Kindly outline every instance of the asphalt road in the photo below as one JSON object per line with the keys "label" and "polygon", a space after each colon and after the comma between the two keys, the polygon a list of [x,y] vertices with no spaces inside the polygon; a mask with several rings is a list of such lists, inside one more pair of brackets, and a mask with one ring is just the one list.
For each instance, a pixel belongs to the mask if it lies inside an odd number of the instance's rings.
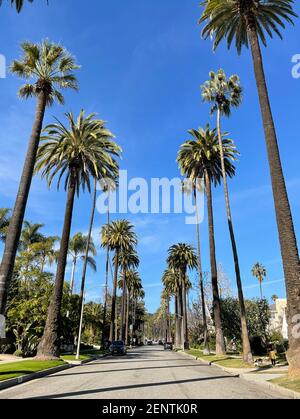
{"label": "asphalt road", "polygon": [[282,396],[251,383],[235,378],[215,367],[209,367],[184,355],[171,352],[165,352],[160,346],[154,346],[131,350],[126,357],[109,357],[77,367],[0,392],[0,399],[119,399],[145,399],[149,400],[168,399],[262,399],[282,398]]}

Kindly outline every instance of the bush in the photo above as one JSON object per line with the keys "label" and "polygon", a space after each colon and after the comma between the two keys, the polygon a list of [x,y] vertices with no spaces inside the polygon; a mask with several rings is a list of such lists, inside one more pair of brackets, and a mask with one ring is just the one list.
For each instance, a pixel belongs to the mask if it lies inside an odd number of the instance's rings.
{"label": "bush", "polygon": [[20,350],[16,350],[13,355],[17,357],[21,357],[22,359],[23,355],[23,352]]}

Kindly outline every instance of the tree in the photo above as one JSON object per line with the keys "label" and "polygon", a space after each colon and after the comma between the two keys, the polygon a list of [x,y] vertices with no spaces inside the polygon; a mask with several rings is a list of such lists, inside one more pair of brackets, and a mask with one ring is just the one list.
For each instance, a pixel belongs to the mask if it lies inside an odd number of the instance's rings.
{"label": "tree", "polygon": [[252,271],[252,275],[258,279],[260,287],[261,300],[263,300],[263,296],[262,285],[264,279],[267,275],[267,273],[266,269],[262,264],[258,263],[257,263],[253,266]]}
{"label": "tree", "polygon": [[137,245],[137,237],[133,229],[133,225],[129,221],[125,220],[117,220],[108,225],[104,226],[102,229],[102,246],[105,248],[109,248],[110,250],[115,252],[114,263],[114,269],[115,267],[114,276],[113,286],[112,305],[111,314],[110,335],[109,339],[111,342],[114,338],[115,334],[116,306],[116,299],[117,287],[118,275],[120,263],[120,254],[125,251],[132,250],[135,245]]}
{"label": "tree", "polygon": [[[68,252],[72,260],[72,271],[70,285],[70,289],[71,295],[74,293],[75,277],[76,268],[78,260],[84,260],[86,248],[88,241],[88,237],[79,232],[72,237],[69,242],[69,248]],[[96,272],[96,262],[94,258],[97,254],[96,248],[94,244],[93,240],[90,240],[89,245],[89,252],[92,256],[88,256],[88,263],[91,268]]]}
{"label": "tree", "polygon": [[285,28],[285,22],[293,23],[292,18],[297,16],[293,9],[293,0],[235,0],[231,1],[225,0],[206,0],[202,4],[205,8],[199,23],[206,22],[202,33],[205,38],[209,37],[214,38],[214,50],[223,39],[227,40],[228,48],[230,48],[234,40],[239,54],[243,46],[247,47],[250,45],[265,134],[271,177],[278,230],[286,284],[288,305],[289,347],[288,355],[289,365],[289,372],[291,376],[300,376],[300,338],[297,333],[293,333],[294,325],[298,318],[300,306],[299,298],[300,280],[300,265],[298,248],[290,205],[284,177],[276,131],[267,86],[260,43],[267,47],[266,33],[272,38],[274,33],[282,38],[280,27]]}
{"label": "tree", "polygon": [[237,247],[234,230],[229,196],[229,192],[222,143],[221,116],[229,117],[231,113],[231,108],[240,106],[242,98],[242,91],[238,75],[233,75],[227,79],[224,71],[220,70],[216,73],[210,71],[210,80],[206,81],[202,88],[202,96],[204,100],[212,105],[211,114],[217,113],[217,129],[221,161],[222,176],[223,180],[225,201],[228,224],[234,261],[235,266],[236,280],[240,305],[243,348],[243,355],[244,361],[250,363],[253,361],[247,325],[247,320],[242,283],[240,271],[240,267]]}
{"label": "tree", "polygon": [[[11,5],[16,7],[15,8],[19,14],[22,9],[24,4],[24,0],[10,0]],[[2,4],[3,0],[0,0],[0,7]],[[32,0],[27,0],[32,3],[34,1]]]}
{"label": "tree", "polygon": [[91,178],[94,179],[105,173],[109,176],[114,173],[115,167],[113,159],[110,154],[115,150],[115,144],[107,139],[103,140],[102,133],[103,121],[95,119],[95,113],[88,116],[82,110],[76,121],[72,113],[66,113],[69,128],[59,121],[55,124],[49,125],[45,128],[45,134],[42,139],[42,143],[39,149],[36,168],[36,172],[42,172],[42,178],[46,178],[50,187],[58,174],[58,189],[64,178],[64,186],[67,191],[67,198],[63,230],[60,246],[59,256],[54,290],[49,308],[47,321],[43,337],[39,345],[38,354],[39,358],[55,358],[59,356],[59,325],[63,286],[67,259],[75,195],[79,196],[81,189],[91,191]]}
{"label": "tree", "polygon": [[198,266],[198,261],[196,253],[194,248],[190,245],[183,243],[179,243],[169,248],[168,255],[169,255],[167,261],[169,267],[174,270],[178,272],[180,277],[179,294],[179,303],[181,306],[182,326],[184,330],[184,334],[185,342],[182,342],[183,345],[189,347],[188,325],[187,314],[187,291],[190,287],[187,275],[188,268],[190,270],[196,269]]}
{"label": "tree", "polygon": [[[198,131],[194,129],[189,131],[193,139],[189,140],[182,145],[178,154],[177,161],[182,172],[182,174],[191,179],[195,180],[204,178],[208,212],[209,238],[210,250],[211,272],[213,296],[213,305],[214,319],[216,331],[216,351],[219,356],[225,354],[225,344],[222,329],[220,299],[218,285],[218,278],[215,243],[213,210],[212,189],[212,182],[215,186],[220,184],[222,175],[220,149],[216,129],[212,130],[208,124],[205,129],[200,128]],[[232,163],[235,153],[235,148],[231,139],[223,139],[223,146],[224,160],[227,176],[232,177],[235,173],[235,168]]]}
{"label": "tree", "polygon": [[[134,296],[142,290],[141,281],[140,275],[139,275],[138,271],[134,270],[135,269],[132,269],[128,270],[126,275],[127,281],[127,288],[128,292],[127,293],[126,316],[125,339],[126,344],[128,344],[129,342],[129,327],[130,305],[130,301],[133,301]],[[131,312],[131,322],[132,326],[131,337],[130,342],[132,345],[133,327],[133,318],[132,309]],[[132,305],[133,307],[133,302]]]}
{"label": "tree", "polygon": [[39,230],[44,227],[44,224],[38,224],[40,223],[33,224],[27,221],[24,221],[23,228],[21,234],[20,244],[19,246],[21,250],[28,250],[28,249],[32,244],[41,242],[44,238],[43,234],[40,233]]}
{"label": "tree", "polygon": [[179,299],[180,277],[179,272],[169,267],[165,271],[162,278],[162,282],[165,290],[170,296],[174,297],[174,301],[175,307],[174,306],[175,320],[175,345],[179,347],[181,340],[181,328],[182,324],[179,318]]}
{"label": "tree", "polygon": [[33,97],[37,97],[37,102],[36,115],[28,148],[14,208],[8,230],[2,262],[0,268],[0,313],[4,316],[8,289],[13,272],[15,259],[18,248],[27,202],[31,185],[45,112],[47,106],[51,106],[55,100],[62,104],[64,103],[64,98],[60,90],[69,89],[77,89],[77,82],[73,72],[78,68],[73,57],[69,54],[65,48],[45,40],[40,44],[33,44],[29,42],[25,42],[21,44],[23,55],[20,60],[15,60],[10,67],[11,72],[21,78],[28,81],[19,91],[19,97],[26,99]]}
{"label": "tree", "polygon": [[122,291],[121,310],[121,319],[120,336],[120,340],[125,341],[126,333],[126,315],[127,295],[128,291],[127,282],[127,272],[131,269],[135,269],[139,267],[140,260],[137,253],[135,249],[130,249],[121,252],[119,260],[120,267],[122,271],[121,284]]}

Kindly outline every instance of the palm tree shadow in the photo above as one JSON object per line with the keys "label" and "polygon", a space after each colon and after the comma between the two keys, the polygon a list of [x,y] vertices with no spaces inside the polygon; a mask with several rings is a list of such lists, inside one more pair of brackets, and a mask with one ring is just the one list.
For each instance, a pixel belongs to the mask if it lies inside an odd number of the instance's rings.
{"label": "palm tree shadow", "polygon": [[45,396],[34,397],[29,399],[55,399],[76,397],[85,396],[92,394],[99,394],[107,392],[133,390],[131,389],[145,388],[165,386],[192,383],[215,380],[228,379],[234,379],[238,377],[226,375],[223,376],[209,377],[192,379],[186,380],[182,380],[162,382],[142,384],[138,384],[121,386],[114,387],[81,391],[68,393],[56,394]]}

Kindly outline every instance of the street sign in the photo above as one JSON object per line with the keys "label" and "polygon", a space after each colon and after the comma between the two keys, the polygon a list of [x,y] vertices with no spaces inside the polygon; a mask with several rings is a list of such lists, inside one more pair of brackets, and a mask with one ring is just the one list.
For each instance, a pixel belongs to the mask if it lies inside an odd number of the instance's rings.
{"label": "street sign", "polygon": [[0,315],[0,337],[1,339],[5,339],[6,338],[5,327],[5,317],[2,315]]}

